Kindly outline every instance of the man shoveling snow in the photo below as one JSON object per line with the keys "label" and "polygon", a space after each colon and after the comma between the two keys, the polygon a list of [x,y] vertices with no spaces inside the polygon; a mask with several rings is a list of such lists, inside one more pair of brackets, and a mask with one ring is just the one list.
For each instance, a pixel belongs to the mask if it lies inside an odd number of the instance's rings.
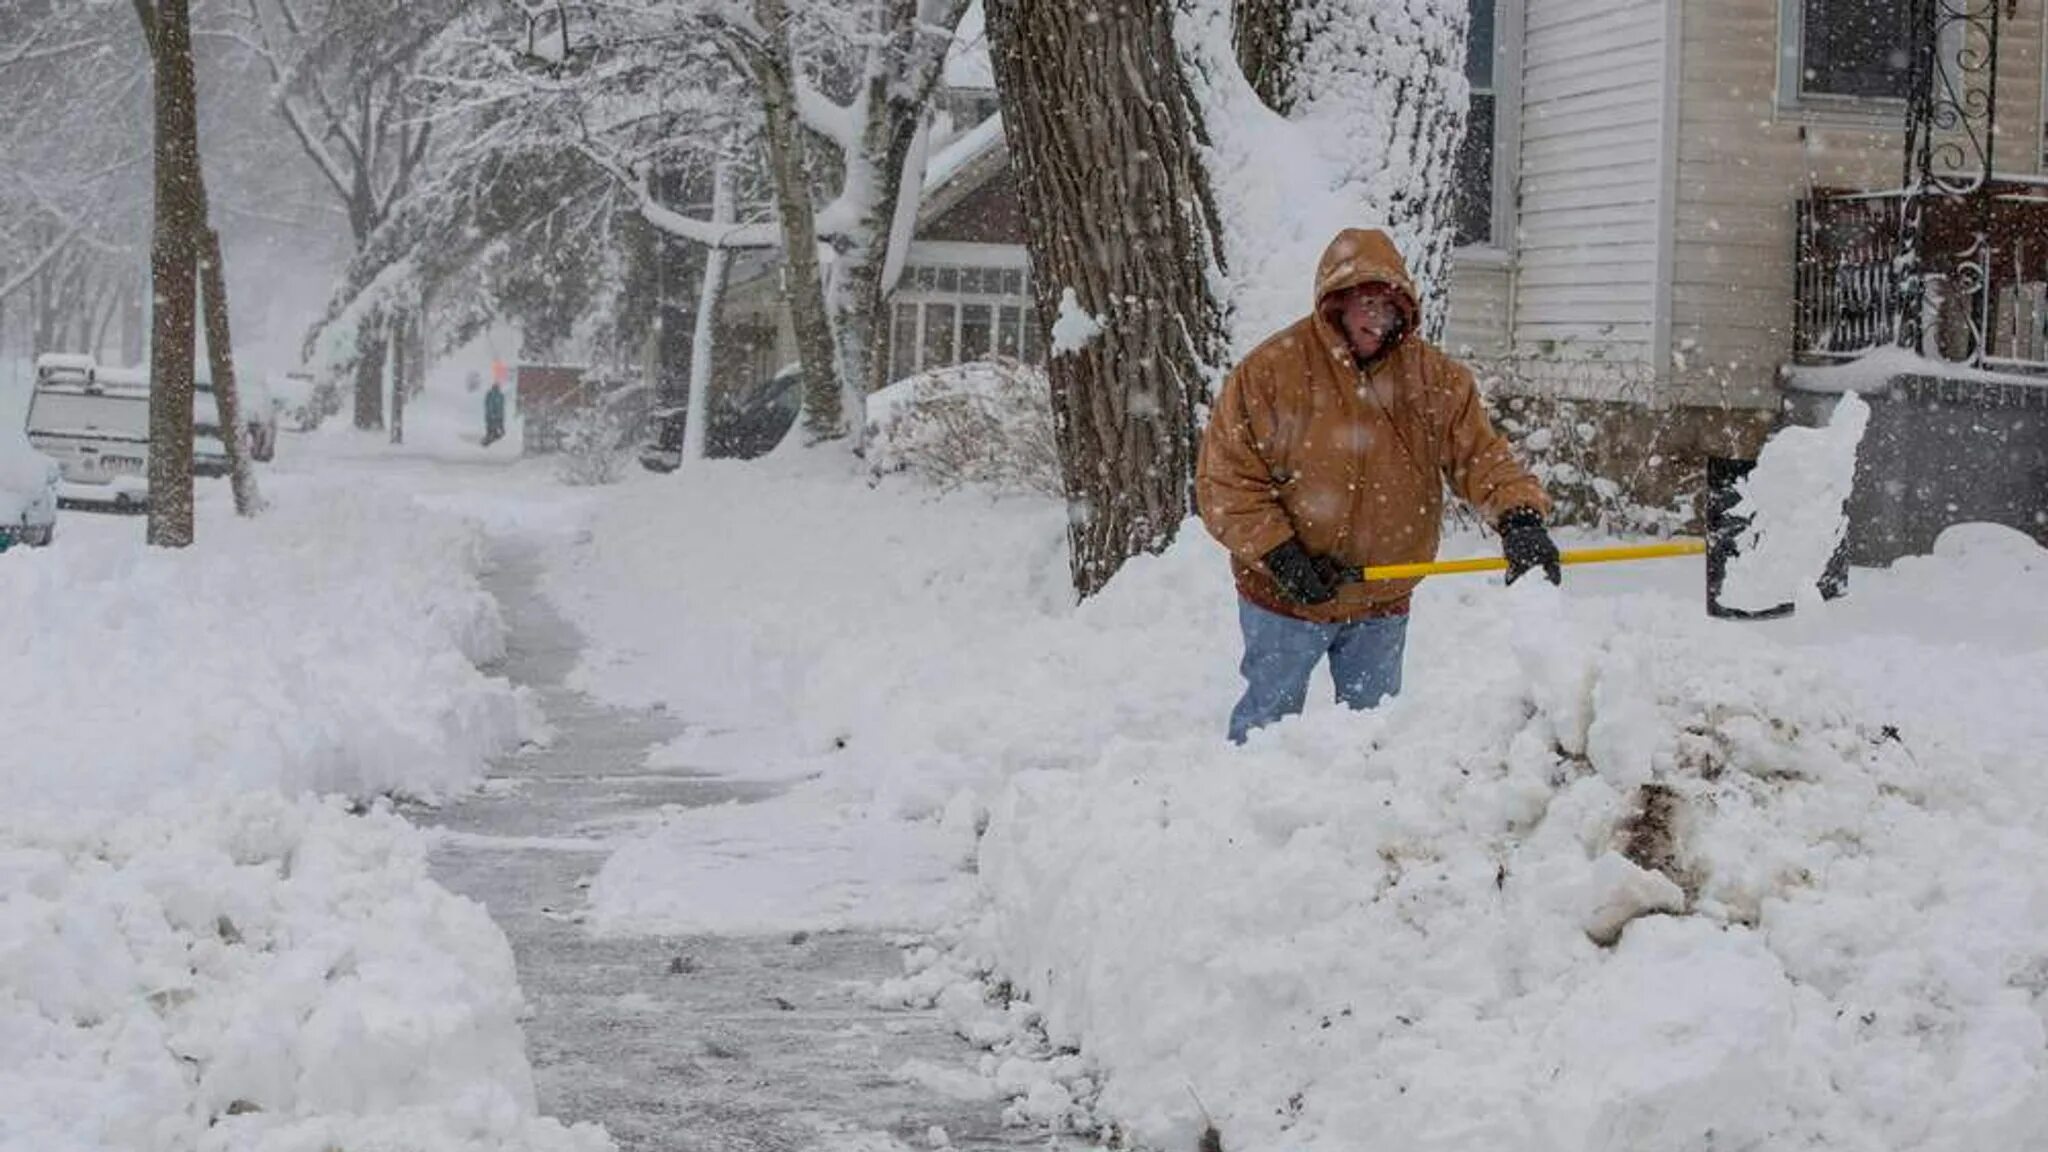
{"label": "man shoveling snow", "polygon": [[1262,343],[1229,376],[1208,424],[1198,466],[1197,495],[1205,525],[1230,550],[1240,597],[1246,691],[1229,719],[1231,740],[1302,710],[1311,673],[1327,654],[1339,701],[1362,710],[1399,691],[1412,579],[1346,581],[1345,572],[1362,567],[1434,560],[1439,542],[1444,482],[1500,530],[1510,581],[1539,566],[1553,583],[1559,581],[1559,553],[1543,525],[1550,501],[1489,422],[1468,369],[1417,335],[1417,294],[1396,245],[1380,230],[1350,229],[1338,234],[1319,262],[1312,313]]}

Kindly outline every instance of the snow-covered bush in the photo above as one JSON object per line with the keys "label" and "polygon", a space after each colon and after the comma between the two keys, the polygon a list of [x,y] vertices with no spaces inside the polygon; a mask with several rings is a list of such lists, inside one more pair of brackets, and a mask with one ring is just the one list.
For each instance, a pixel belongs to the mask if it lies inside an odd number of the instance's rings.
{"label": "snow-covered bush", "polygon": [[1626,379],[1617,392],[1611,387],[1615,365],[1598,363],[1602,386],[1614,399],[1588,399],[1554,360],[1542,363],[1504,359],[1472,362],[1492,418],[1553,499],[1552,521],[1614,535],[1662,535],[1684,530],[1694,519],[1706,448],[1726,430],[1709,424],[1742,424],[1743,416],[1656,404],[1658,381],[1647,374]]}
{"label": "snow-covered bush", "polygon": [[620,446],[622,432],[618,414],[608,406],[599,404],[581,410],[563,419],[561,449],[556,465],[557,478],[570,486],[592,486],[615,484],[622,478],[627,459]]}
{"label": "snow-covered bush", "polygon": [[868,401],[872,435],[870,457],[876,474],[908,471],[946,489],[977,483],[1004,492],[1061,496],[1062,489],[1047,377],[1042,369],[1007,359],[992,359],[912,376],[877,393]]}

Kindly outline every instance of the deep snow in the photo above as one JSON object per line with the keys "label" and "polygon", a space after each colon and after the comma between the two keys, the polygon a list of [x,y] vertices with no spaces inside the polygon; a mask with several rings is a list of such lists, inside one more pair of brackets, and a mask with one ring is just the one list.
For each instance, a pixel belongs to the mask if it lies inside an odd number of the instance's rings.
{"label": "deep snow", "polygon": [[313,444],[288,436],[279,468],[262,476],[272,509],[253,523],[233,518],[224,485],[201,483],[199,544],[178,552],[142,548],[142,519],[65,513],[56,546],[0,554],[0,713],[9,719],[0,751],[0,1147],[66,1152],[70,1149],[479,1152],[502,1149],[591,1152],[612,1146],[601,1130],[539,1119],[518,1019],[523,1005],[504,936],[475,903],[452,896],[426,874],[426,838],[370,799],[380,792],[429,797],[472,787],[488,759],[541,732],[521,693],[475,667],[502,651],[503,622],[479,582],[482,536],[476,525],[419,507],[403,487],[361,475],[310,477],[296,458]]}
{"label": "deep snow", "polygon": [[[1225,561],[1193,523],[1167,556],[1136,560],[1105,594],[1075,609],[1066,590],[1062,509],[1044,500],[932,494],[901,476],[866,486],[848,463],[819,454],[708,468],[682,482],[636,481],[597,510],[588,538],[562,550],[549,587],[594,641],[579,682],[619,702],[661,702],[699,723],[662,754],[665,763],[806,780],[735,825],[683,816],[608,861],[592,899],[608,930],[889,922],[936,931],[889,996],[938,1003],[995,1052],[983,1072],[1025,1119],[1072,1123],[1106,1117],[1165,1147],[1192,1143],[1198,1093],[1235,1148],[2022,1148],[2047,1118],[2047,841],[2039,766],[2048,720],[2048,554],[2018,535],[1982,526],[1951,531],[1935,555],[1853,575],[1850,596],[1768,624],[1708,620],[1697,558],[1574,570],[1562,592],[1471,577],[1434,580],[1418,596],[1404,696],[1365,716],[1315,700],[1308,715],[1231,749],[1220,737],[1238,656]],[[1030,998],[991,1006],[984,975]],[[1457,536],[1446,555],[1489,553],[1489,541]]]}

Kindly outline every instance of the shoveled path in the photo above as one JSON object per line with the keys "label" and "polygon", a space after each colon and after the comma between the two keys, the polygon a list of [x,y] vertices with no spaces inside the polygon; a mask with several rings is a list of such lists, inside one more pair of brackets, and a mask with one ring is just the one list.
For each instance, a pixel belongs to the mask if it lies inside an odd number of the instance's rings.
{"label": "shoveled path", "polygon": [[511,940],[532,1017],[524,1023],[543,1113],[570,1122],[601,1121],[626,1152],[846,1149],[876,1152],[901,1144],[923,1149],[935,1125],[963,1150],[1049,1146],[1043,1133],[1001,1127],[998,1103],[946,1098],[895,1075],[905,1062],[919,1059],[952,1071],[968,1069],[976,1054],[929,1012],[875,1009],[866,1000],[873,983],[901,972],[899,952],[882,933],[843,933],[765,937],[597,938],[580,924],[586,887],[614,841],[667,805],[701,806],[762,797],[775,787],[645,768],[645,752],[682,728],[665,713],[614,709],[564,686],[582,639],[537,590],[541,561],[531,545],[500,543],[492,583],[510,624],[510,652],[497,672],[533,689],[556,734],[551,744],[505,760],[481,794],[440,808],[412,813],[418,823],[447,830],[434,856],[435,873],[450,888],[482,901]]}

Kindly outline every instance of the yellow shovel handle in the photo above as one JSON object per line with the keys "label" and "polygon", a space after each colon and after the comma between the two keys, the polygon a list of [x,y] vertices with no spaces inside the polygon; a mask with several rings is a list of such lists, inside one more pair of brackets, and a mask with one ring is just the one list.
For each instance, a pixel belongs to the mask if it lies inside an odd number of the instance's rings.
{"label": "yellow shovel handle", "polygon": [[[1613,562],[1703,554],[1706,549],[1705,541],[1693,538],[1680,538],[1661,543],[1563,551],[1560,556],[1561,563],[1567,565]],[[1413,579],[1436,575],[1502,570],[1507,567],[1506,559],[1495,557],[1365,567],[1359,575],[1366,581]]]}

